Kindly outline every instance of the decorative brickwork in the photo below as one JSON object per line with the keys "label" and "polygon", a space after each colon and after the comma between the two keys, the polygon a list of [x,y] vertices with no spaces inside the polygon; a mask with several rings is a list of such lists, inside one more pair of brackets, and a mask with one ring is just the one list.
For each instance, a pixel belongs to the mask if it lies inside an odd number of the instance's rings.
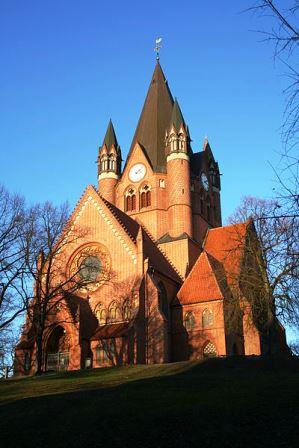
{"label": "decorative brickwork", "polygon": [[[159,63],[157,63],[141,115],[124,168],[121,171],[121,152],[111,120],[98,155],[98,189],[88,186],[70,217],[71,231],[61,236],[67,240],[78,227],[85,230],[84,237],[77,244],[73,241],[57,258],[57,262],[63,263],[69,275],[78,276],[87,283],[74,295],[58,299],[56,310],[49,318],[49,328],[43,341],[45,370],[66,370],[132,363],[165,362],[235,354],[261,354],[266,342],[261,343],[261,335],[253,323],[250,305],[236,281],[243,265],[246,242],[254,230],[248,223],[221,228],[220,186],[220,173],[207,138],[201,151],[193,153],[189,131],[178,103],[174,101]],[[36,350],[34,329],[27,318],[16,352],[15,374],[34,374]],[[229,302],[236,290],[240,297],[240,308],[243,314],[235,330],[229,326],[227,309]],[[280,335],[281,346],[285,345],[283,328],[277,324]]]}

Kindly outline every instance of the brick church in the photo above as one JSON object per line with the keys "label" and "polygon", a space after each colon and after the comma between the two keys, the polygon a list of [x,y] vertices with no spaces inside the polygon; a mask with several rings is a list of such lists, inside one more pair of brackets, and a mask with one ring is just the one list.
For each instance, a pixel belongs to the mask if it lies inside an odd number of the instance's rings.
{"label": "brick church", "polygon": [[[214,356],[239,355],[259,355],[267,350],[267,340],[255,324],[250,302],[239,280],[246,270],[246,246],[251,237],[257,238],[251,221],[223,227],[221,217],[219,168],[207,138],[201,150],[196,153],[192,147],[189,129],[177,100],[173,97],[159,62],[157,61],[128,155],[122,169],[122,152],[111,120],[98,153],[98,187],[88,186],[73,211],[71,219],[74,224],[88,228],[87,234],[79,241],[70,245],[65,254],[65,270],[77,270],[81,280],[86,278],[86,287],[82,287],[72,296],[61,298],[45,332],[43,344],[44,370],[75,369],[133,363],[163,363]],[[16,374],[34,373],[34,358],[36,350],[33,329],[27,318],[16,352]],[[229,305],[237,295],[240,313],[232,326]],[[285,343],[283,327],[275,320],[276,341],[281,345]]]}

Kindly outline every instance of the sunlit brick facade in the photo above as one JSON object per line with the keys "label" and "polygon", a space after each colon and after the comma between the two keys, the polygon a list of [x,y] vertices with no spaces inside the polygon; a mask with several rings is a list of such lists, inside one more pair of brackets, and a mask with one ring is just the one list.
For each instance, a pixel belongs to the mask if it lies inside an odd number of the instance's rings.
{"label": "sunlit brick facade", "polygon": [[[266,350],[266,344],[252,321],[251,310],[246,297],[240,297],[241,316],[234,329],[228,321],[227,303],[236,288],[232,278],[240,273],[248,236],[255,233],[251,222],[222,228],[220,200],[220,177],[219,168],[207,139],[198,153],[192,149],[189,130],[177,101],[172,96],[159,62],[157,62],[133,140],[123,169],[121,152],[111,120],[98,154],[98,186],[88,186],[74,210],[71,218],[75,224],[89,229],[83,239],[67,247],[66,267],[81,262],[81,275],[95,275],[93,284],[80,289],[71,297],[59,298],[56,315],[49,317],[50,323],[44,337],[44,370],[73,369],[131,363],[158,363],[201,358],[205,356],[222,356],[235,354],[258,355]],[[27,320],[16,353],[16,374],[29,374],[35,371],[35,353],[34,330]],[[284,340],[284,331],[278,324],[282,345]]]}

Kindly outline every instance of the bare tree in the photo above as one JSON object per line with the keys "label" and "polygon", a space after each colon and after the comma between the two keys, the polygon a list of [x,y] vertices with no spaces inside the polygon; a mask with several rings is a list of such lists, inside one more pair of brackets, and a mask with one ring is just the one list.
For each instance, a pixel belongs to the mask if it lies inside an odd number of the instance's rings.
{"label": "bare tree", "polygon": [[299,285],[298,274],[299,266],[298,249],[299,233],[298,226],[294,224],[293,216],[276,216],[280,209],[279,203],[274,200],[265,200],[252,197],[244,197],[241,204],[229,219],[231,223],[243,222],[251,218],[254,223],[257,237],[246,241],[246,251],[244,261],[246,268],[239,279],[253,308],[253,313],[261,330],[275,316],[279,318],[286,323],[298,326],[299,320]]}
{"label": "bare tree", "polygon": [[289,215],[298,218],[299,214],[299,159],[297,149],[299,138],[299,73],[298,66],[299,32],[298,24],[299,12],[299,4],[298,0],[274,1],[276,0],[257,0],[255,4],[249,9],[257,13],[267,24],[267,28],[259,32],[264,36],[264,40],[273,44],[273,50],[274,60],[280,62],[283,66],[288,83],[283,93],[286,99],[286,103],[282,128],[282,134],[283,148],[281,152],[281,159],[278,167],[274,169],[279,185],[277,196],[282,209],[280,215]]}
{"label": "bare tree", "polygon": [[57,207],[47,201],[44,205],[37,205],[30,210],[26,226],[25,238],[23,242],[26,253],[26,271],[29,281],[22,285],[22,294],[27,297],[27,321],[24,330],[32,333],[36,347],[36,374],[43,374],[44,354],[44,347],[43,343],[45,332],[48,328],[57,324],[57,310],[65,306],[67,298],[86,285],[87,281],[80,274],[80,267],[71,273],[67,266],[70,249],[81,239],[85,236],[88,230],[80,228],[69,219],[69,209],[67,204]]}
{"label": "bare tree", "polygon": [[287,100],[285,112],[285,119],[283,127],[283,135],[285,143],[292,145],[297,144],[298,140],[299,122],[299,73],[297,68],[298,64],[298,48],[299,38],[298,17],[299,5],[298,0],[277,1],[273,0],[258,0],[250,9],[260,14],[263,18],[267,17],[267,22],[272,26],[270,30],[259,31],[264,35],[265,40],[273,44],[274,48],[274,58],[282,63],[287,70],[287,76],[290,82],[284,92]]}
{"label": "bare tree", "polygon": [[134,362],[130,358],[129,352],[134,343],[134,331],[132,327],[138,311],[139,299],[139,291],[141,280],[140,276],[131,276],[124,280],[118,280],[116,273],[111,273],[105,283],[109,290],[107,293],[108,296],[113,298],[109,304],[105,306],[103,302],[98,303],[93,311],[97,317],[100,325],[96,336],[99,343],[97,349],[104,355],[103,358],[113,365],[120,365],[125,362]]}
{"label": "bare tree", "polygon": [[24,199],[17,195],[12,195],[2,186],[0,186],[0,338],[4,331],[9,330],[12,323],[26,308],[26,298],[19,294],[20,288],[25,276],[25,251],[22,243],[25,235],[25,231],[26,213]]}

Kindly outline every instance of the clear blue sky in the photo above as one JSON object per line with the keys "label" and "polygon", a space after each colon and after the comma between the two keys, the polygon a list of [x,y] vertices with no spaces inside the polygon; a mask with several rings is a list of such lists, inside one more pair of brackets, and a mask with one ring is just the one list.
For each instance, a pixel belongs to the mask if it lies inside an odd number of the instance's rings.
{"label": "clear blue sky", "polygon": [[281,146],[279,133],[284,105],[282,90],[285,82],[280,71],[274,65],[271,46],[261,42],[261,35],[252,31],[268,27],[264,20],[243,11],[253,4],[254,0],[204,1],[148,1],[54,0],[32,1],[0,0],[0,151],[1,181],[9,190],[23,193],[31,202],[49,200],[57,203],[67,200],[74,206],[87,184],[96,184],[96,161],[98,147],[102,142],[109,118],[111,117],[125,158],[132,139],[155,63],[154,45],[155,37],[162,36],[161,64],[168,80],[173,95],[177,96],[193,140],[193,151],[201,149],[204,137],[208,137],[222,173],[222,203],[224,220],[237,206],[242,195],[272,196],[274,175],[268,161],[276,165]]}

